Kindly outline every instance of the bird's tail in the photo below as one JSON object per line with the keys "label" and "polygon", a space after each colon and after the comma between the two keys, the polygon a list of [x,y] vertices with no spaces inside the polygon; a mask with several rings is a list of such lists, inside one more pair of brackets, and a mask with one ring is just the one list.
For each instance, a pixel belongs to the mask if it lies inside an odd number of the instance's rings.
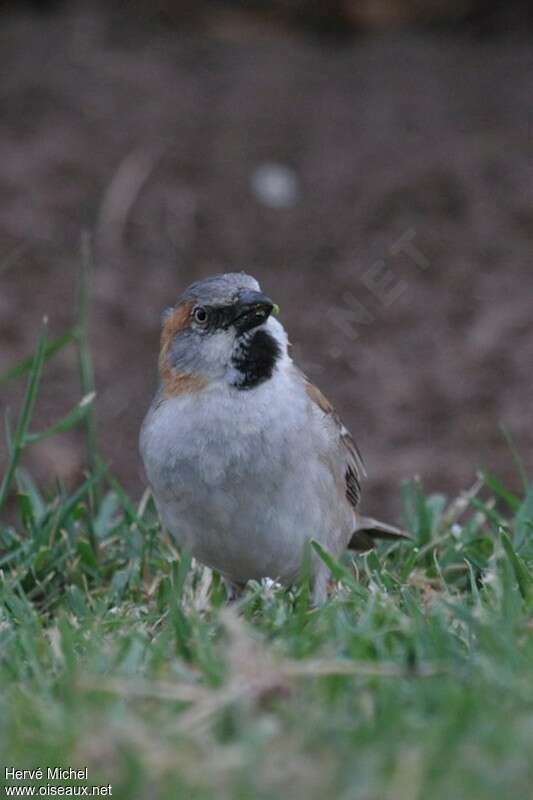
{"label": "bird's tail", "polygon": [[409,541],[413,537],[406,531],[389,524],[380,521],[373,518],[357,515],[357,525],[352,535],[348,544],[348,549],[359,551],[364,551],[372,549],[375,545],[375,539],[382,539],[395,541],[408,539]]}

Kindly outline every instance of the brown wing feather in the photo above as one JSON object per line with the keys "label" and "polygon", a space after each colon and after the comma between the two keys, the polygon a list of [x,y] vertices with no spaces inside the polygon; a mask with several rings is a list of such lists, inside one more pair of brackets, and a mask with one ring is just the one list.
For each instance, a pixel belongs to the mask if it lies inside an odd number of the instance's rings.
{"label": "brown wing feather", "polygon": [[338,428],[340,440],[346,454],[345,487],[346,498],[355,510],[358,505],[361,493],[361,477],[366,474],[361,454],[352,436],[342,423],[333,406],[320,390],[302,374],[304,378],[306,391],[310,399],[328,416],[333,420]]}
{"label": "brown wing feather", "polygon": [[[312,384],[302,373],[305,384],[306,391],[310,399],[328,416],[334,421],[339,431],[339,437],[346,455],[346,464],[344,477],[346,498],[355,511],[359,503],[361,492],[361,476],[366,475],[362,456],[354,440],[339,418],[330,402],[317,387]],[[413,538],[408,532],[391,525],[369,517],[362,517],[358,511],[355,517],[355,529],[348,544],[349,549],[365,551],[374,547],[376,539],[387,539],[396,541]]]}

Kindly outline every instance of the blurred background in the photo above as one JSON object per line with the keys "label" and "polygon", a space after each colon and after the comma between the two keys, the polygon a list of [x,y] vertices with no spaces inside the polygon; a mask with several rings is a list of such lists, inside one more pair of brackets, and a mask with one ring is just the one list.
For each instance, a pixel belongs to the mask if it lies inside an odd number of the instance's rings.
{"label": "blurred background", "polygon": [[[73,325],[82,230],[91,232],[93,246],[91,330],[98,394],[98,436],[105,455],[126,487],[139,497],[144,483],[137,451],[138,428],[155,389],[160,314],[192,280],[222,271],[243,269],[255,275],[278,303],[300,365],[334,402],[369,463],[364,509],[377,514],[398,515],[400,481],[420,474],[429,490],[454,493],[471,485],[480,466],[491,468],[516,487],[518,480],[501,427],[510,432],[530,469],[533,465],[532,385],[533,221],[533,44],[529,2],[474,0],[293,0],[238,2],[180,0],[4,2],[0,4],[0,372],[33,349],[42,316],[48,314],[53,335]],[[45,441],[31,450],[28,463],[46,485],[58,476],[71,485],[80,480],[85,465],[82,436],[74,433]],[[76,354],[66,350],[47,366],[35,424],[53,422],[80,398]],[[0,386],[0,411],[18,406],[21,383]]]}

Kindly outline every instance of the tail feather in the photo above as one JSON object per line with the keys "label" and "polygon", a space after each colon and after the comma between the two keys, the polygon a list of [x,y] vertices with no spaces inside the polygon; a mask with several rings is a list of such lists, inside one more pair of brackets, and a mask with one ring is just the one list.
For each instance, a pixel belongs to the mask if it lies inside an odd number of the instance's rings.
{"label": "tail feather", "polygon": [[374,548],[376,539],[382,539],[395,541],[402,540],[411,540],[412,536],[406,531],[398,528],[394,526],[369,517],[358,515],[356,528],[352,535],[348,544],[348,549],[359,551],[364,551]]}

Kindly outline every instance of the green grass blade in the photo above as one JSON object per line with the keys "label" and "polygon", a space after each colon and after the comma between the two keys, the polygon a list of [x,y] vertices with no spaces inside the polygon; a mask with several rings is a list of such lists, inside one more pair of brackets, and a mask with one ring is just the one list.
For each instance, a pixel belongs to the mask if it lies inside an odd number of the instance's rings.
{"label": "green grass blade", "polygon": [[19,467],[16,472],[16,479],[19,492],[24,494],[29,498],[32,508],[33,515],[38,523],[43,518],[46,512],[46,504],[40,492],[28,471],[22,467]]}
{"label": "green grass blade", "polygon": [[[92,259],[90,235],[85,232],[82,237],[81,244],[81,263],[79,279],[78,300],[78,320],[77,337],[78,357],[81,389],[83,396],[92,395],[95,391],[94,368],[89,343],[89,314],[90,292],[90,280]],[[91,407],[85,417],[84,422],[86,437],[88,460],[89,464],[92,469],[96,467],[98,456],[96,437],[96,422],[93,408]]]}
{"label": "green grass blade", "polygon": [[527,492],[530,486],[530,482],[528,478],[527,473],[523,461],[513,440],[513,438],[510,432],[505,426],[501,425],[500,427],[502,432],[511,452],[516,468],[522,482],[525,491]]}
{"label": "green grass blade", "polygon": [[484,483],[493,491],[495,495],[502,499],[509,507],[514,512],[516,512],[520,506],[520,498],[518,497],[504,486],[493,473],[487,471],[483,471],[482,476]]}
{"label": "green grass blade", "polygon": [[26,435],[24,442],[27,445],[42,441],[56,434],[65,432],[71,429],[86,418],[88,414],[92,413],[92,405],[95,398],[95,393],[93,392],[84,397],[73,410],[62,419],[48,428],[44,431],[37,433],[30,433]]}
{"label": "green grass blade", "polygon": [[80,501],[104,476],[108,470],[108,465],[103,464],[93,473],[85,481],[69,499],[65,503],[55,522],[55,526],[59,528],[71,514]]}
{"label": "green grass blade", "polygon": [[530,487],[525,498],[517,511],[514,521],[513,527],[514,531],[513,542],[516,550],[521,550],[527,542],[533,540],[533,487]]}
{"label": "green grass blade", "polygon": [[[35,354],[31,354],[21,360],[15,365],[0,376],[0,385],[14,379],[19,378],[31,370],[34,363]],[[58,352],[76,340],[76,330],[73,330],[48,342],[45,347],[44,352],[44,362],[48,361]]]}
{"label": "green grass blade", "polygon": [[45,352],[47,337],[48,323],[46,317],[42,324],[37,348],[29,378],[25,397],[16,430],[13,438],[12,449],[6,472],[0,487],[0,511],[6,500],[25,444],[25,440],[33,412],[45,359]]}
{"label": "green grass blade", "polygon": [[501,533],[501,539],[504,549],[513,571],[521,594],[524,599],[528,600],[533,598],[533,576],[522,559],[517,554],[514,549],[511,541],[506,532],[502,528]]}

